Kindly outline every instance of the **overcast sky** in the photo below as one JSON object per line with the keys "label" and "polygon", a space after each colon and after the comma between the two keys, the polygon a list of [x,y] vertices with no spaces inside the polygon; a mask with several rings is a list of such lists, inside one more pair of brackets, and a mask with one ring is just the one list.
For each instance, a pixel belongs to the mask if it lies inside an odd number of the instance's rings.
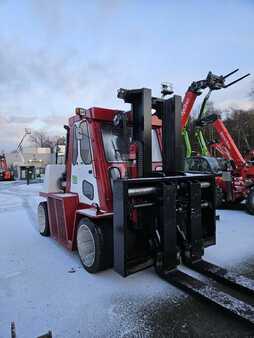
{"label": "overcast sky", "polygon": [[[0,150],[14,149],[27,126],[34,130],[46,128],[50,134],[61,134],[63,125],[77,106],[88,108],[94,106],[122,108],[123,104],[116,97],[116,92],[119,87],[133,88],[142,87],[151,87],[155,96],[160,94],[160,82],[165,81],[173,82],[175,94],[183,95],[191,81],[205,78],[209,70],[222,75],[238,67],[242,74],[247,72],[254,73],[254,0],[229,1],[203,0],[128,1],[106,0],[97,1],[73,0],[0,0]],[[251,77],[230,88],[213,94],[214,102],[222,109],[235,105],[246,108],[251,104],[248,94],[253,81]]]}

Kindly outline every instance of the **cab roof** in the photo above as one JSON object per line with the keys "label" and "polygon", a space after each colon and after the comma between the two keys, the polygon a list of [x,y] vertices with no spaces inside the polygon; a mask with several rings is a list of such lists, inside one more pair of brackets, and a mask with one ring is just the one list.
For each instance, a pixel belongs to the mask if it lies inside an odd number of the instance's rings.
{"label": "cab roof", "polygon": [[[103,121],[112,122],[116,114],[124,111],[111,109],[96,107],[92,107],[88,109],[78,108],[75,109],[76,115],[72,116],[69,120],[69,124],[71,125],[75,122],[79,121],[85,118],[94,120],[98,120]],[[157,116],[153,115],[152,118],[152,126],[156,127],[160,127],[161,125],[161,121]],[[131,111],[128,111],[127,114],[130,121],[132,120],[132,116]]]}

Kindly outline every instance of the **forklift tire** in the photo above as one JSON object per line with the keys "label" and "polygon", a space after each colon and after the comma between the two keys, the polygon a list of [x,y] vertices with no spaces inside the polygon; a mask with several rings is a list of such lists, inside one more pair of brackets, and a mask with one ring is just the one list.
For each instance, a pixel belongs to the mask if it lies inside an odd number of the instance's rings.
{"label": "forklift tire", "polygon": [[38,206],[37,217],[38,217],[39,233],[43,236],[47,237],[50,236],[50,231],[49,224],[48,213],[47,202],[43,201],[45,202],[40,202]]}
{"label": "forklift tire", "polygon": [[96,224],[86,217],[80,220],[77,232],[77,248],[80,259],[82,264],[86,270],[90,273],[95,273],[112,267],[113,263],[113,230],[111,224],[105,223]]}
{"label": "forklift tire", "polygon": [[254,189],[252,188],[249,193],[247,197],[246,204],[248,212],[252,215],[254,215]]}

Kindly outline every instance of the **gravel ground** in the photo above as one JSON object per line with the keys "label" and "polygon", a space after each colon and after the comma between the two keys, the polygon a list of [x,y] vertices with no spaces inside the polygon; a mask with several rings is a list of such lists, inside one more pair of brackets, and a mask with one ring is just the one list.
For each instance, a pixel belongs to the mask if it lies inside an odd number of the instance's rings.
{"label": "gravel ground", "polygon": [[[42,188],[40,184],[25,185],[19,182],[7,183],[1,182],[0,187],[0,225],[1,229],[0,248],[0,338],[10,337],[10,322],[15,320],[17,329],[17,338],[34,338],[52,329],[53,337],[65,338],[80,337],[178,337],[254,337],[254,332],[251,328],[220,311],[180,291],[159,278],[151,268],[124,279],[111,270],[94,275],[87,274],[82,268],[76,253],[69,252],[50,238],[43,238],[38,234],[36,222],[36,210],[39,199],[38,192]],[[222,210],[218,212],[221,218],[217,226],[217,245],[206,250],[205,259],[254,278],[254,218],[240,210]]]}

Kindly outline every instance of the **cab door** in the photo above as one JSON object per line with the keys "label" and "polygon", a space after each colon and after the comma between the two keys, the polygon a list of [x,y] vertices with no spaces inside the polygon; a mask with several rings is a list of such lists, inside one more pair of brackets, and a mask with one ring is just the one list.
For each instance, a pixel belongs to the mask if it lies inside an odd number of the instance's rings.
{"label": "cab door", "polygon": [[92,163],[92,151],[89,133],[88,125],[86,121],[77,122],[74,126],[73,147],[72,175],[71,184],[71,191],[78,193],[80,202],[90,205],[93,204],[99,204],[98,190],[96,178],[95,179]]}

